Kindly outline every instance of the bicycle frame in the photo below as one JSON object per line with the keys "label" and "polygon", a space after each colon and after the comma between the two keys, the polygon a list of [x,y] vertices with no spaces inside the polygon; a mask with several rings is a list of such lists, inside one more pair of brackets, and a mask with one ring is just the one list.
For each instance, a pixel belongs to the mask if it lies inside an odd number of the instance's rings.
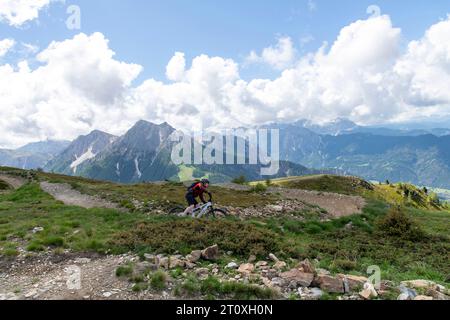
{"label": "bicycle frame", "polygon": [[[192,215],[193,218],[200,218],[204,216],[213,205],[211,201],[208,202],[198,207],[193,210]],[[197,215],[196,212],[199,212]]]}

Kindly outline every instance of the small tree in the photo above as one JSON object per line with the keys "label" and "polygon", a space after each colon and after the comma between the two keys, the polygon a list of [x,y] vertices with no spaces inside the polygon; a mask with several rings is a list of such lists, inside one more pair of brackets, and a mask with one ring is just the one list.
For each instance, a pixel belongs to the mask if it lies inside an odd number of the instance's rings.
{"label": "small tree", "polygon": [[245,176],[243,175],[240,176],[232,180],[232,183],[239,184],[243,185],[247,183],[247,180]]}

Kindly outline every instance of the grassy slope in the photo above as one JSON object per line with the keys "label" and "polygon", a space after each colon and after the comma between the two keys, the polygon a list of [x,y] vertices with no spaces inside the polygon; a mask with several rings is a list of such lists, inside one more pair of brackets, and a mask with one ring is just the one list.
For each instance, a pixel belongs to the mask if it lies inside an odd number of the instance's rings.
{"label": "grassy slope", "polygon": [[[382,235],[376,226],[378,220],[385,215],[388,209],[386,202],[370,198],[363,214],[322,223],[314,220],[302,221],[279,218],[240,221],[232,219],[226,220],[197,221],[159,216],[150,216],[139,213],[127,214],[105,209],[85,209],[63,205],[41,191],[37,184],[28,184],[18,190],[0,194],[0,255],[9,256],[17,254],[16,247],[20,245],[31,250],[58,250],[63,247],[79,251],[107,251],[118,252],[130,249],[140,253],[153,251],[171,253],[178,251],[184,253],[216,243],[225,251],[232,250],[237,259],[246,259],[252,252],[263,258],[271,251],[288,260],[288,258],[319,258],[320,266],[335,272],[344,272],[364,275],[368,266],[377,265],[381,267],[384,279],[396,281],[423,278],[449,285],[448,255],[450,251],[450,212],[412,208],[406,209],[409,217],[420,224],[427,235],[414,241]],[[165,201],[179,202],[185,190],[183,186],[172,184],[162,186],[145,184],[125,186],[77,178],[43,174],[39,174],[40,178],[69,183],[86,193],[104,193],[105,197],[115,198],[119,201],[124,198],[153,199],[159,200],[166,195]],[[250,205],[272,201],[263,195],[231,192],[226,190],[215,189],[224,203]],[[44,227],[44,232],[35,234],[30,231],[37,226]],[[354,223],[351,231],[344,227],[350,222]],[[308,181],[310,186],[315,181]]]}

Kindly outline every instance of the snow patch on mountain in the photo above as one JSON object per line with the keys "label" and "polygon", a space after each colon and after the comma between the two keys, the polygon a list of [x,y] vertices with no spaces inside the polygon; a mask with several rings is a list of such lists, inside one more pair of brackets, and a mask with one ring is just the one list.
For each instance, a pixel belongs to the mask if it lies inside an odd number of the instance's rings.
{"label": "snow patch on mountain", "polygon": [[134,160],[136,171],[136,173],[139,179],[141,178],[142,174],[139,168],[139,165],[138,158],[135,158]]}
{"label": "snow patch on mountain", "polygon": [[73,171],[74,175],[76,173],[77,169],[77,167],[86,161],[95,157],[97,155],[93,153],[93,146],[90,146],[86,152],[80,156],[76,156],[76,160],[70,165],[70,167]]}

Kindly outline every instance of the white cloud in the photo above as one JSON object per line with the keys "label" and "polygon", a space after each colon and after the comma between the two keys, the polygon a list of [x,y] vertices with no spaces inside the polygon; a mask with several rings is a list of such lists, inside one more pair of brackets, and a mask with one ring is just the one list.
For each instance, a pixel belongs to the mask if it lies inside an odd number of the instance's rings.
{"label": "white cloud", "polygon": [[166,68],[166,75],[169,80],[176,81],[180,81],[184,78],[185,74],[186,62],[184,53],[178,52],[173,56],[173,57],[168,64]]}
{"label": "white cloud", "polygon": [[52,0],[0,0],[0,22],[5,22],[11,26],[18,27],[22,26],[26,22],[34,20],[38,18],[40,10],[44,8],[49,5]]}
{"label": "white cloud", "polygon": [[166,121],[178,129],[234,127],[277,121],[292,121],[305,118],[322,123],[343,116],[364,125],[415,119],[450,116],[450,22],[450,18],[431,26],[422,38],[411,42],[406,50],[402,49],[401,30],[394,27],[388,15],[365,20],[357,21],[343,28],[334,42],[298,59],[293,59],[276,79],[254,79],[248,82],[241,78],[238,64],[230,59],[201,55],[193,59],[188,67],[183,53],[176,53],[167,65],[166,74],[171,83],[149,79],[134,88],[132,82],[142,70],[140,66],[116,60],[103,35],[98,33],[89,36],[81,34],[62,42],[55,42],[36,56],[42,65],[32,71],[25,60],[17,66],[4,65],[0,67],[0,146],[15,146],[34,140],[50,138],[57,139],[72,139],[93,129],[99,129],[120,135],[140,118],[160,123]]}
{"label": "white cloud", "polygon": [[36,57],[43,65],[34,70],[30,70],[26,61],[22,61],[17,68],[8,64],[0,66],[0,145],[16,146],[30,141],[49,138],[60,139],[73,138],[96,127],[103,130],[112,131],[120,126],[121,117],[120,102],[124,100],[132,80],[142,71],[140,66],[117,61],[113,57],[115,53],[108,48],[108,42],[99,32],[89,36],[81,33],[72,39],[61,42],[54,42]]}
{"label": "white cloud", "polygon": [[247,58],[247,63],[263,63],[267,64],[276,69],[281,70],[291,66],[296,58],[296,50],[290,37],[280,37],[276,45],[263,49],[263,50],[260,56],[254,51],[251,52]]}
{"label": "white cloud", "polygon": [[15,45],[15,41],[12,39],[3,39],[5,40],[0,40],[0,58],[6,55]]}

